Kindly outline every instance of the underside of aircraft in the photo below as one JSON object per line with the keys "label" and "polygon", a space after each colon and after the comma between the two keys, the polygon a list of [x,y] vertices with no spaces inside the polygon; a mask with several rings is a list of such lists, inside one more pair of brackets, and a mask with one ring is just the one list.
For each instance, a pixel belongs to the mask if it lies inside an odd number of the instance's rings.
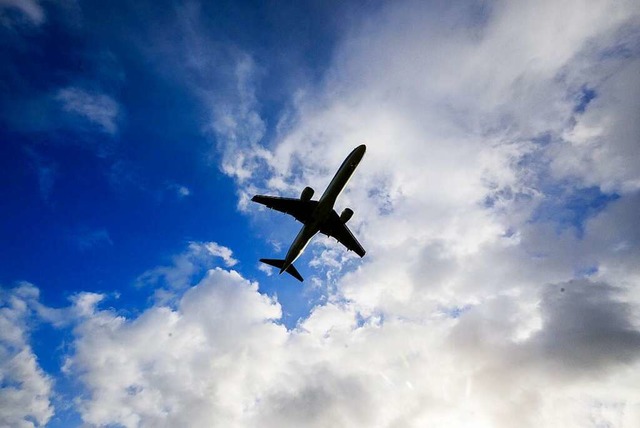
{"label": "underside of aircraft", "polygon": [[251,200],[267,207],[290,215],[303,224],[302,228],[295,239],[284,259],[260,259],[260,261],[280,269],[280,273],[286,272],[302,282],[302,276],[292,264],[300,255],[313,236],[319,232],[334,238],[348,249],[363,257],[366,252],[346,225],[355,212],[349,208],[345,208],[339,216],[333,208],[334,203],[358,165],[366,150],[366,145],[360,145],[349,154],[319,200],[312,200],[314,190],[310,187],[306,187],[301,193],[300,198],[289,198],[261,195],[255,195]]}

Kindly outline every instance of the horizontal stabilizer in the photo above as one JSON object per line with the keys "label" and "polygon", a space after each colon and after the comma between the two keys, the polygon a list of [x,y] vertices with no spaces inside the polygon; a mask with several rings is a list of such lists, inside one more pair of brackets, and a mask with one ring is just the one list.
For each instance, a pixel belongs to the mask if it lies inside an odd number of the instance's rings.
{"label": "horizontal stabilizer", "polygon": [[[284,260],[278,259],[260,259],[260,261],[271,266],[281,269],[285,262]],[[286,272],[293,276],[301,282],[303,282],[303,278],[292,263],[286,270]]]}

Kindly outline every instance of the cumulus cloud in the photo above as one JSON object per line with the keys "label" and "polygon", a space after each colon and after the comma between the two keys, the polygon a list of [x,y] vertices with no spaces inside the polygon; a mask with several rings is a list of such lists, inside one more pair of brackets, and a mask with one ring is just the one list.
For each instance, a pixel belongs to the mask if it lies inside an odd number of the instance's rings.
{"label": "cumulus cloud", "polygon": [[112,135],[117,132],[117,121],[120,109],[118,104],[114,99],[107,95],[99,92],[95,92],[76,87],[68,87],[58,91],[56,98],[62,105],[63,110],[71,114],[81,117],[90,123],[98,127],[101,131]]}
{"label": "cumulus cloud", "polygon": [[33,320],[33,303],[38,301],[38,289],[29,284],[23,284],[13,289],[0,289],[0,426],[24,427],[43,426],[51,419],[54,410],[51,404],[52,388],[52,379],[43,372],[29,343],[30,324]]}
{"label": "cumulus cloud", "polygon": [[128,427],[143,426],[209,425],[233,426],[246,416],[247,410],[255,405],[256,392],[266,389],[279,372],[271,366],[281,367],[283,363],[277,359],[286,340],[286,328],[271,322],[281,316],[280,305],[257,292],[257,284],[246,281],[236,273],[217,269],[208,272],[203,280],[184,294],[175,309],[160,306],[154,307],[135,319],[126,319],[110,311],[94,309],[76,329],[76,350],[66,369],[79,376],[89,391],[80,404],[81,415],[86,422],[97,425],[120,424]]}
{"label": "cumulus cloud", "polygon": [[[214,243],[193,243],[167,265],[146,271],[138,281],[156,285],[168,295],[137,316],[124,317],[114,309],[101,309],[101,294],[77,295],[70,312],[75,314],[74,345],[65,370],[80,379],[87,391],[79,401],[80,414],[87,424],[137,426],[366,426],[531,427],[638,426],[640,422],[640,321],[638,208],[637,161],[638,128],[633,118],[638,17],[637,1],[475,2],[462,3],[388,2],[361,18],[343,37],[323,85],[295,99],[295,113],[282,123],[267,149],[252,82],[257,75],[250,57],[235,55],[236,96],[212,97],[206,86],[198,88],[211,109],[213,130],[222,153],[222,170],[237,180],[240,196],[257,190],[298,193],[306,184],[322,190],[350,148],[365,141],[369,151],[338,203],[356,210],[349,224],[369,251],[363,261],[338,260],[331,240],[317,240],[311,266],[323,266],[327,274],[315,282],[329,290],[327,299],[291,330],[281,325],[281,305],[235,271],[212,267],[220,257],[227,267],[236,265],[231,250]],[[207,46],[196,36],[189,63],[199,74],[210,68]]]}
{"label": "cumulus cloud", "polygon": [[[421,274],[437,273],[428,266],[441,266],[452,274],[487,255],[495,262],[519,251],[523,261],[535,257],[527,247],[538,243],[534,235],[548,226],[528,223],[542,203],[548,201],[569,178],[571,192],[580,191],[581,186],[595,186],[603,192],[634,188],[633,168],[626,167],[607,175],[608,179],[624,172],[629,179],[616,179],[618,184],[592,179],[593,171],[582,177],[563,162],[572,155],[558,156],[557,152],[576,146],[566,139],[590,112],[599,110],[598,103],[608,104],[608,114],[617,119],[607,125],[609,132],[624,132],[638,139],[634,123],[626,115],[638,109],[628,108],[620,116],[607,95],[599,95],[579,113],[576,92],[600,78],[612,83],[624,78],[634,62],[616,54],[600,61],[619,42],[621,31],[638,22],[631,2],[611,4],[604,1],[586,10],[581,2],[528,4],[500,2],[441,8],[409,2],[385,6],[350,34],[340,48],[325,87],[298,103],[298,117],[276,143],[269,164],[271,174],[263,181],[253,182],[254,187],[280,192],[309,185],[323,188],[334,168],[353,145],[366,141],[370,150],[340,203],[359,207],[352,221],[369,248],[371,257],[405,267],[412,288]],[[635,146],[616,138],[603,139],[613,159],[628,159],[629,166],[635,163]],[[398,271],[371,264],[376,284],[388,275],[390,284]],[[574,267],[564,259],[558,265],[569,270],[557,276],[539,277],[535,281],[570,279]],[[624,46],[637,42],[637,32],[625,30]],[[371,284],[362,280],[364,293],[370,296]],[[584,149],[579,155],[589,157],[595,152]],[[622,149],[626,155],[612,154]],[[606,162],[595,161],[603,168]]]}
{"label": "cumulus cloud", "polygon": [[[640,334],[625,318],[630,308],[607,284],[569,282],[550,286],[516,299],[504,294],[474,308],[459,318],[434,318],[420,322],[398,318],[373,316],[363,320],[353,304],[335,302],[320,306],[293,331],[277,323],[282,311],[276,301],[259,293],[256,285],[234,273],[217,268],[184,294],[174,309],[158,304],[132,319],[96,307],[97,299],[80,311],[84,315],[75,330],[75,351],[66,364],[67,373],[80,377],[87,390],[78,407],[85,422],[98,425],[118,423],[128,427],[190,425],[241,426],[422,426],[433,423],[451,426],[597,426],[604,423],[629,427],[637,423],[638,340]],[[535,332],[524,339],[515,334],[527,321],[528,312],[543,314]]]}
{"label": "cumulus cloud", "polygon": [[[626,380],[617,390],[614,383],[637,368],[637,268],[632,260],[638,251],[637,224],[628,216],[637,202],[637,100],[638,13],[637,2],[498,2],[451,5],[406,2],[386,4],[350,31],[339,46],[324,85],[296,100],[294,119],[282,123],[269,154],[261,156],[266,175],[239,178],[240,194],[261,190],[292,194],[307,185],[323,189],[349,149],[364,141],[370,149],[338,204],[357,208],[350,224],[369,251],[360,268],[344,274],[347,260],[326,268],[337,274],[326,276],[325,286],[337,285],[329,300],[339,305],[331,324],[337,329],[347,308],[365,323],[380,320],[381,333],[397,327],[408,342],[412,329],[418,338],[432,337],[429,349],[416,346],[415,365],[392,381],[423,397],[376,407],[379,426],[433,423],[488,426],[554,426],[608,423],[629,427],[638,420],[637,397]],[[365,418],[359,420],[348,412],[368,401],[332,404],[341,391],[339,375],[335,383],[317,384],[314,377],[289,396],[291,405],[272,419],[284,423],[303,395],[312,409],[315,399],[326,404],[324,423],[376,426]],[[312,266],[317,265],[333,244],[318,239]],[[420,375],[449,386],[438,390],[414,379]],[[251,156],[251,148],[229,145],[238,158]],[[371,342],[371,350],[387,360],[391,356]],[[332,359],[338,347],[327,345],[325,358]],[[357,382],[342,386],[356,397]],[[404,403],[403,418],[394,412]],[[433,358],[452,370],[436,367]],[[566,300],[553,303],[556,294]]]}

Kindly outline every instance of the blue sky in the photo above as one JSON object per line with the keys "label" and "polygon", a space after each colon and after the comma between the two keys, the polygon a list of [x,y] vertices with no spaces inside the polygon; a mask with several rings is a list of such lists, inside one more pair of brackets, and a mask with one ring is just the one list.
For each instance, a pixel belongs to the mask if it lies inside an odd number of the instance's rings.
{"label": "blue sky", "polygon": [[[545,426],[637,426],[640,416],[636,386],[640,380],[639,267],[640,145],[639,111],[640,18],[638,1],[501,2],[337,1],[271,2],[125,2],[0,0],[0,372],[0,425],[15,426],[358,426]],[[296,264],[306,280],[304,284],[259,265],[259,257],[283,257],[299,226],[292,218],[254,206],[247,200],[255,193],[295,196],[308,184],[320,194],[350,149],[365,142],[369,150],[335,208],[351,207],[355,214],[349,225],[368,252],[362,260],[328,239],[318,237]]]}
{"label": "blue sky", "polygon": [[[233,247],[253,276],[257,274],[254,259],[268,250],[250,227],[248,217],[237,214],[234,182],[220,173],[215,139],[204,135],[206,109],[190,89],[191,79],[200,79],[212,91],[229,92],[233,51],[251,50],[258,56],[282,56],[262,65],[263,85],[275,89],[260,97],[265,122],[273,127],[291,81],[298,72],[311,85],[331,49],[331,21],[336,19],[319,5],[266,8],[232,2],[200,5],[197,24],[205,33],[198,36],[223,40],[216,58],[212,60],[210,77],[179,68],[181,37],[190,37],[177,20],[197,5],[139,3],[134,7],[123,4],[105,8],[100,3],[75,5],[80,22],[70,23],[69,11],[43,5],[47,20],[38,28],[21,27],[19,22],[2,30],[17,41],[4,47],[3,86],[3,193],[10,195],[12,210],[3,210],[3,254],[12,261],[2,268],[3,283],[20,279],[39,284],[46,301],[60,305],[78,290],[102,291],[127,290],[139,298],[141,293],[130,287],[141,271],[167,260],[184,249],[188,242],[213,240]],[[85,110],[92,101],[97,109],[109,110],[98,98],[106,97],[117,109],[92,119]],[[66,109],[59,91],[76,91],[84,105]],[[8,17],[21,14],[18,9],[8,7],[2,10]],[[163,24],[175,26],[178,33],[164,33]],[[155,51],[169,51],[167,59]]]}

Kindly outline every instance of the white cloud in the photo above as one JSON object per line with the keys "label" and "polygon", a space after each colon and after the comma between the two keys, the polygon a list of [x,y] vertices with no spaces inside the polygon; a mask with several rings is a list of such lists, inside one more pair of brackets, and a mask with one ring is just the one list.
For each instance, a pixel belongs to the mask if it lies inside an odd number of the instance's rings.
{"label": "white cloud", "polygon": [[212,37],[207,18],[203,18],[202,5],[198,2],[188,2],[175,8],[175,20],[171,24],[170,32],[176,36],[167,41],[163,36],[159,43],[142,47],[143,51],[155,63],[161,58],[159,70],[169,78],[178,80],[182,85],[186,85],[205,106],[209,117],[201,130],[215,141],[215,159],[220,161],[220,167],[224,172],[240,181],[247,181],[263,161],[263,157],[272,155],[259,144],[266,134],[266,125],[260,113],[260,104],[256,97],[256,81],[263,72],[255,62],[252,56],[231,41],[222,42]]}
{"label": "white cloud", "polygon": [[[234,273],[216,268],[181,298],[175,309],[156,305],[131,320],[93,307],[75,329],[75,351],[66,368],[69,374],[80,377],[88,391],[79,404],[84,421],[91,424],[121,424],[126,427],[191,425],[280,427],[285,426],[424,426],[427,422],[452,426],[596,426],[605,422],[617,426],[634,426],[638,421],[637,395],[639,333],[624,319],[631,306],[612,299],[612,287],[594,283],[562,283],[516,299],[503,295],[474,308],[459,319],[434,319],[421,322],[396,318],[360,320],[354,305],[330,303],[319,307],[297,329],[290,331],[275,323],[282,315],[278,303],[258,293],[257,286]],[[515,332],[528,320],[522,304],[537,300],[543,326],[524,340],[516,340]]]}
{"label": "white cloud", "polygon": [[210,271],[198,285],[185,293],[175,310],[164,307],[153,307],[136,319],[128,320],[108,311],[97,311],[76,328],[76,352],[68,364],[69,371],[80,376],[89,393],[79,405],[83,418],[88,423],[99,425],[116,423],[125,426],[198,426],[202,425],[235,426],[255,404],[256,392],[266,389],[278,373],[270,366],[284,364],[277,359],[286,340],[286,329],[271,322],[282,315],[277,303],[257,292],[257,285],[248,282],[235,273],[217,269]]}
{"label": "white cloud", "polygon": [[104,132],[112,135],[116,133],[118,127],[117,122],[120,112],[120,108],[117,102],[109,96],[102,93],[89,91],[76,87],[68,87],[58,91],[56,98],[62,105],[64,111],[81,117],[95,125]]}
{"label": "white cloud", "polygon": [[[322,190],[349,149],[364,141],[368,152],[338,204],[356,208],[351,225],[369,252],[358,269],[342,277],[332,300],[348,302],[349,309],[367,319],[383,318],[382,333],[398,327],[400,338],[433,338],[427,348],[415,344],[415,366],[403,372],[406,378],[380,377],[396,386],[409,384],[423,397],[376,406],[375,422],[385,425],[419,426],[428,423],[499,426],[579,426],[604,422],[631,427],[638,419],[637,398],[626,381],[616,390],[615,383],[628,370],[637,372],[637,295],[638,273],[632,258],[638,253],[637,224],[628,216],[637,201],[637,143],[640,133],[632,116],[637,112],[635,76],[639,27],[637,2],[502,2],[445,6],[416,2],[388,3],[349,32],[338,51],[324,87],[299,99],[294,121],[289,122],[275,142],[272,155],[265,155],[269,176],[239,185],[281,193],[309,185]],[[597,186],[606,192],[624,192],[622,197],[586,223],[582,238],[571,225],[531,220],[535,212],[562,187],[571,189],[560,203],[571,204],[571,193],[585,186]],[[333,399],[341,395],[334,385],[317,385],[313,379],[289,396],[291,405],[273,418],[286,425],[288,409],[303,407],[298,398],[308,387],[310,407],[316,399],[328,406],[325,423],[374,426],[369,420],[351,420],[350,409],[334,413]],[[579,300],[554,307],[545,285],[580,288],[579,295],[557,292],[560,296]],[[596,90],[596,97],[580,114],[576,95],[584,87]],[[363,358],[363,366],[383,367],[392,356],[374,341],[366,344],[382,359],[379,366]],[[596,268],[592,281],[578,280],[581,272]],[[326,359],[340,353],[335,343],[326,347]],[[478,391],[463,403],[456,400],[469,389]],[[454,313],[466,307],[456,322],[442,314]],[[403,419],[394,413],[401,404],[406,411]],[[429,378],[440,390],[415,379]],[[353,353],[354,332],[345,343]],[[591,209],[588,201],[574,210]],[[511,354],[527,363],[521,368]],[[327,244],[319,239],[319,255]],[[577,376],[572,374],[582,366],[588,367]],[[595,341],[593,349],[584,340]]]}
{"label": "white cloud", "polygon": [[[255,66],[250,56],[242,55],[236,60],[234,78],[237,89],[237,97],[227,100],[214,99],[211,107],[213,112],[212,127],[219,146],[223,154],[222,169],[226,174],[236,178],[240,182],[250,178],[257,165],[257,160],[267,153],[258,144],[264,136],[266,127],[258,112],[258,108],[253,85]],[[237,150],[241,147],[246,149],[242,151]]]}
{"label": "white cloud", "polygon": [[[214,242],[209,242],[201,244],[208,253],[213,256],[222,258],[226,266],[230,267],[237,264],[237,260],[232,257],[232,251],[228,248],[220,245]],[[190,248],[194,248],[194,246],[198,246],[198,244],[191,243]]]}
{"label": "white cloud", "polygon": [[46,19],[46,15],[38,0],[0,0],[0,23],[7,24],[4,14],[7,9],[14,9],[18,10],[34,25],[41,25]]}
{"label": "white cloud", "polygon": [[[389,301],[383,293],[404,294],[399,305],[411,300],[415,291],[424,297],[422,283],[439,284],[434,300],[444,299],[442,293],[466,295],[468,300],[503,286],[505,279],[517,286],[570,279],[582,255],[542,261],[533,260],[531,246],[554,247],[553,231],[527,223],[550,187],[558,186],[570,172],[580,180],[575,185],[599,185],[606,191],[635,188],[635,151],[638,132],[629,115],[638,109],[626,105],[619,109],[611,99],[616,92],[603,89],[582,116],[576,113],[575,90],[599,79],[612,83],[625,78],[635,62],[620,56],[600,60],[619,40],[620,30],[638,23],[633,2],[600,2],[588,7],[582,2],[528,4],[521,2],[487,3],[480,11],[468,6],[437,8],[431,5],[410,2],[385,6],[379,14],[366,18],[361,28],[354,29],[343,44],[324,88],[299,102],[298,119],[279,138],[269,162],[273,176],[253,184],[255,188],[301,188],[308,184],[321,190],[350,148],[365,141],[370,149],[339,204],[356,207],[353,224],[369,250],[357,287],[345,282],[347,296],[365,299],[374,307]],[[616,120],[607,125],[608,133],[623,133],[632,139],[606,138],[607,151],[581,150],[563,139],[575,130],[592,109],[599,112],[599,101]],[[577,172],[563,165],[577,152],[599,166],[591,169],[584,161]],[[514,267],[533,265],[525,284]],[[470,285],[470,271],[487,282],[483,288]],[[632,46],[638,32],[627,31],[625,44]],[[548,264],[554,267],[547,273],[538,271]],[[613,165],[624,160],[624,167],[616,170]],[[624,95],[630,100],[637,98],[628,90]],[[535,251],[553,252],[552,248],[539,248]],[[538,140],[547,138],[551,143],[546,145]],[[484,206],[489,198],[494,206]],[[535,235],[545,233],[545,241]],[[564,249],[574,251],[568,243]]]}
{"label": "white cloud", "polygon": [[174,297],[174,290],[183,290],[189,286],[209,269],[217,265],[216,259],[220,258],[224,262],[225,266],[230,267],[237,264],[237,260],[233,258],[233,254],[230,249],[215,242],[191,242],[185,252],[173,257],[170,265],[161,266],[148,270],[138,277],[137,283],[141,285],[147,284],[152,285],[161,285],[163,288],[156,290],[157,298],[163,301]]}
{"label": "white cloud", "polygon": [[[350,148],[365,141],[369,150],[336,208],[353,207],[356,215],[349,223],[369,252],[354,270],[349,259],[338,261],[318,283],[329,288],[329,297],[292,331],[280,325],[281,306],[233,270],[209,269],[218,256],[229,266],[235,265],[231,250],[214,243],[193,243],[169,265],[151,270],[139,277],[141,282],[160,282],[169,296],[137,316],[127,318],[112,310],[99,309],[101,294],[78,295],[72,312],[78,314],[74,350],[66,369],[88,388],[79,405],[85,423],[136,426],[362,426],[533,427],[638,426],[640,422],[640,287],[637,172],[634,168],[639,131],[629,112],[634,109],[632,68],[638,51],[628,48],[622,56],[610,52],[637,42],[637,2],[474,2],[440,6],[422,2],[388,2],[345,34],[323,86],[298,98],[293,118],[281,124],[271,152],[259,146],[264,133],[252,84],[256,65],[240,54],[235,76],[237,97],[211,97],[212,124],[223,153],[223,170],[238,180],[241,195],[260,189],[298,191],[308,184],[322,190]],[[593,201],[574,207],[571,197],[585,185],[622,194],[587,218],[578,234],[575,226],[533,215],[550,200],[584,211]],[[190,57],[200,73],[209,70],[206,44],[195,44]],[[317,242],[313,264],[325,263],[337,253],[328,241]],[[580,114],[576,97],[582,87],[595,87],[596,96]],[[259,164],[265,177],[253,173]]]}
{"label": "white cloud", "polygon": [[261,263],[260,262],[257,266],[258,270],[262,271],[263,272],[268,276],[270,276],[273,274],[273,270],[268,265]]}
{"label": "white cloud", "polygon": [[180,199],[184,198],[190,195],[191,195],[191,190],[187,187],[186,186],[174,183],[170,183],[166,186],[168,191],[174,192],[176,196]]}
{"label": "white cloud", "polygon": [[38,300],[38,290],[30,284],[23,284],[13,289],[0,289],[0,426],[29,427],[45,425],[53,415],[53,408],[50,401],[52,393],[52,379],[45,374],[38,364],[36,357],[29,343],[29,332],[32,319],[32,304]]}

